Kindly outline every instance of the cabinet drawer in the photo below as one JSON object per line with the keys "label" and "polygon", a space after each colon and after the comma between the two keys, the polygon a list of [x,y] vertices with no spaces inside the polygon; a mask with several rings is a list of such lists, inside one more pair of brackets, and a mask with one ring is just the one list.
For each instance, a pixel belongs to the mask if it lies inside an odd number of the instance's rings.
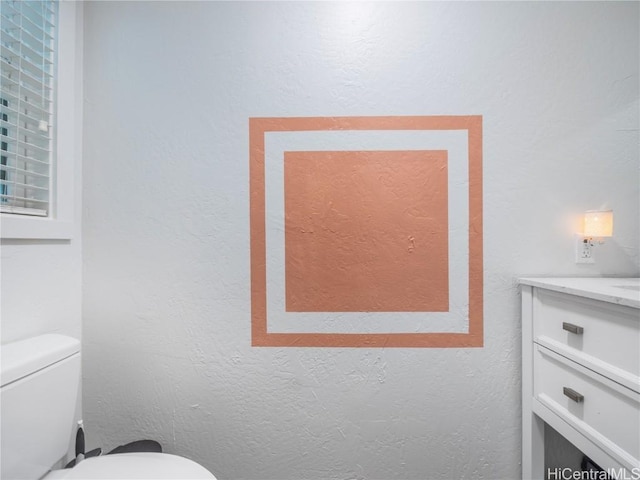
{"label": "cabinet drawer", "polygon": [[636,377],[640,376],[640,317],[637,309],[550,291],[537,290],[533,306],[534,320],[533,331],[534,339],[551,339],[562,344],[576,353],[588,355],[627,372]]}
{"label": "cabinet drawer", "polygon": [[592,438],[599,438],[600,446],[614,445],[624,463],[637,466],[640,458],[640,394],[617,384],[561,356],[556,353],[541,346],[534,346],[534,398],[552,410],[575,428]]}

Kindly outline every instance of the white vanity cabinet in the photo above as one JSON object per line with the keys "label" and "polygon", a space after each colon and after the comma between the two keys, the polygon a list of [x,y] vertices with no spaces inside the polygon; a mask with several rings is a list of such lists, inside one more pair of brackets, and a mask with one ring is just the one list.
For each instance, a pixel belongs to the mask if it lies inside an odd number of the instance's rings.
{"label": "white vanity cabinet", "polygon": [[522,390],[523,424],[522,466],[524,479],[546,479],[544,468],[544,423],[548,424],[604,469],[627,469],[629,477],[640,472],[640,284],[638,279],[608,278],[524,278],[519,280],[522,296]]}

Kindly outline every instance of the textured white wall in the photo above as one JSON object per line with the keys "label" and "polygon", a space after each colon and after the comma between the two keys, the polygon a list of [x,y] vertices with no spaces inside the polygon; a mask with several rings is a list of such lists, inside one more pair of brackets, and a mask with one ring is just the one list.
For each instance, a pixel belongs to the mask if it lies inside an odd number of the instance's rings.
{"label": "textured white wall", "polygon": [[1,325],[2,344],[46,333],[59,333],[81,338],[81,264],[79,235],[72,241],[48,241],[2,240],[2,321]]}
{"label": "textured white wall", "polygon": [[[85,13],[85,140],[83,242],[84,404],[90,444],[108,448],[143,437],[158,439],[167,451],[192,457],[223,478],[270,479],[321,478],[517,478],[520,474],[520,340],[519,299],[513,278],[526,274],[639,274],[638,156],[638,3],[378,3],[374,4],[202,2],[88,2]],[[485,347],[480,349],[337,349],[250,348],[248,118],[254,116],[403,115],[480,114],[484,116]],[[598,250],[598,261],[593,267],[573,264],[573,235],[580,211],[601,207],[615,209],[617,237]]]}

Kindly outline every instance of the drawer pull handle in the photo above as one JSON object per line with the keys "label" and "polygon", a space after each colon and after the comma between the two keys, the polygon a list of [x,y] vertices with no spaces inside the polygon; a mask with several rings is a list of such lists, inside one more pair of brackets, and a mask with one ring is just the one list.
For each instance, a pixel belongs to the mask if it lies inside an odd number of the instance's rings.
{"label": "drawer pull handle", "polygon": [[582,335],[584,331],[583,327],[572,324],[571,323],[563,322],[562,326],[563,330],[565,330],[572,333],[580,335],[581,333]]}
{"label": "drawer pull handle", "polygon": [[572,389],[567,387],[563,387],[563,392],[565,396],[578,403],[580,403],[584,401],[584,396],[581,394]]}

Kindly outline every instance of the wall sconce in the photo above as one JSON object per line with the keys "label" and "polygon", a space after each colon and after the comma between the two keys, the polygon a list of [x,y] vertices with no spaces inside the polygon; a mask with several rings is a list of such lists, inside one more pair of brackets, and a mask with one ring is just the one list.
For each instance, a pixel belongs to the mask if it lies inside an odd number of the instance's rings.
{"label": "wall sconce", "polygon": [[613,233],[613,210],[600,211],[592,210],[584,212],[582,233],[577,235],[576,250],[576,263],[595,263],[592,254],[592,248],[597,244],[604,244],[604,238],[612,237]]}

